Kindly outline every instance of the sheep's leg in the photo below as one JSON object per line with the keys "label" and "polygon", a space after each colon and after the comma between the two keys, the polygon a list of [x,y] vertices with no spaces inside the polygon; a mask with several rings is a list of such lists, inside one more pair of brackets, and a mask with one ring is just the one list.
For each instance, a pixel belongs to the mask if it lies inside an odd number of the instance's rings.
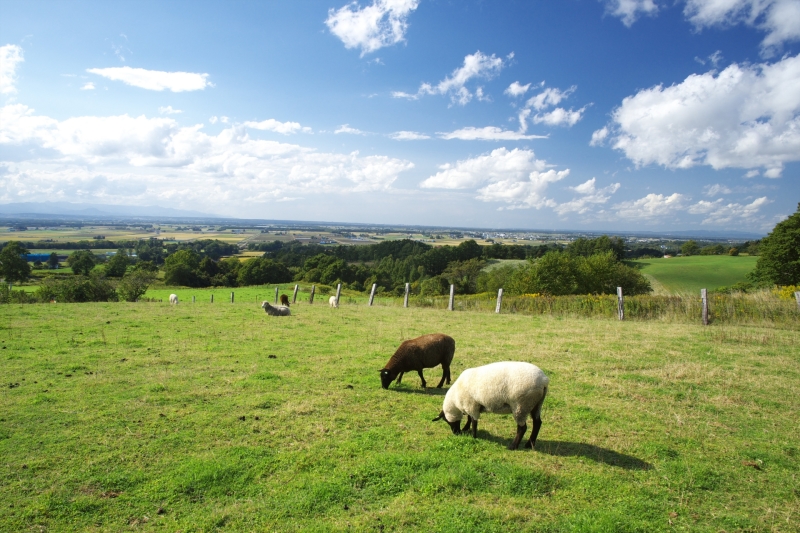
{"label": "sheep's leg", "polygon": [[528,448],[534,448],[535,444],[537,438],[542,424],[541,415],[541,410],[542,400],[534,409],[531,414],[533,419],[533,427],[531,435],[529,440],[524,447]]}
{"label": "sheep's leg", "polygon": [[473,420],[471,416],[469,414],[467,417],[467,421],[465,425],[461,431],[464,432],[468,431],[470,428],[472,424]]}
{"label": "sheep's leg", "polygon": [[447,382],[449,385],[449,368],[447,368],[443,367],[443,372],[442,377],[436,388],[441,388],[445,381],[445,378],[448,377]]}
{"label": "sheep's leg", "polygon": [[473,438],[477,438],[478,422],[478,420],[473,418],[472,433]]}
{"label": "sheep's leg", "polygon": [[513,442],[509,445],[508,450],[514,450],[518,449],[520,443],[527,429],[527,425],[523,424],[517,426],[517,432]]}
{"label": "sheep's leg", "polygon": [[402,372],[401,371],[398,375],[397,380],[398,381],[396,381],[398,385],[400,384],[404,373]]}
{"label": "sheep's leg", "polygon": [[422,383],[422,387],[425,388],[426,388],[426,382],[424,378],[422,370],[418,370],[418,373]]}

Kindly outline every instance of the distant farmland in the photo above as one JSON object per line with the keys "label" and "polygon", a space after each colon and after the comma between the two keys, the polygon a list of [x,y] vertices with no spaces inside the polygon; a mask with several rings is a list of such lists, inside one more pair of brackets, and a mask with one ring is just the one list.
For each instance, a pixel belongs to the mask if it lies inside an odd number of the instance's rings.
{"label": "distant farmland", "polygon": [[745,275],[754,269],[757,260],[757,256],[725,256],[700,256],[648,259],[628,262],[633,266],[638,266],[641,270],[653,282],[653,287],[656,293],[668,293],[699,292],[701,288],[714,289],[721,286],[727,286],[747,280]]}

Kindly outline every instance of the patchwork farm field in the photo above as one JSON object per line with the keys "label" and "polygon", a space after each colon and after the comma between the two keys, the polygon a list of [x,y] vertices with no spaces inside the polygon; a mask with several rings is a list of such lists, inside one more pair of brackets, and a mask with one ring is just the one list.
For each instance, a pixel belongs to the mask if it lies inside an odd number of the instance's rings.
{"label": "patchwork farm field", "polygon": [[651,280],[655,293],[673,294],[686,293],[699,293],[700,289],[705,288],[711,290],[723,286],[729,286],[739,282],[747,281],[746,275],[755,268],[758,257],[754,256],[695,256],[636,260],[627,263],[633,266],[638,266],[645,275]]}
{"label": "patchwork farm field", "polygon": [[[347,304],[332,310],[324,302],[292,305],[292,317],[266,317],[253,297],[239,300],[234,303],[122,303],[2,305],[0,313],[0,531],[572,531],[797,531],[800,527],[800,427],[796,421],[800,405],[800,333],[795,325],[698,326],[682,323],[580,319]],[[476,438],[452,435],[444,422],[430,422],[440,411],[445,390],[422,389],[414,373],[383,391],[377,373],[402,340],[433,331],[455,337],[454,379],[466,368],[501,360],[522,360],[538,364],[552,380],[536,450],[506,451],[516,429],[510,415],[485,415]],[[425,377],[435,384],[442,370],[430,369]]]}

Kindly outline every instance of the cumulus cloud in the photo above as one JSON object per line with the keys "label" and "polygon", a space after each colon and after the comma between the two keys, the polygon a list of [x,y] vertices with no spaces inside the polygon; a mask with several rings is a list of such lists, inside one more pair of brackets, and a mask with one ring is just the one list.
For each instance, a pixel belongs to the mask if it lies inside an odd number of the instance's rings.
{"label": "cumulus cloud", "polygon": [[569,202],[561,203],[554,207],[555,212],[562,215],[572,212],[580,214],[585,214],[591,210],[594,206],[607,203],[611,197],[620,187],[621,183],[614,183],[606,187],[599,189],[596,188],[596,178],[592,178],[582,184],[569,188],[580,195]]}
{"label": "cumulus cloud", "polygon": [[553,169],[544,161],[536,159],[533,151],[529,150],[499,148],[489,153],[477,157],[459,161],[455,164],[447,164],[440,166],[441,170],[421,183],[421,187],[426,188],[461,189],[478,188],[476,199],[488,202],[504,202],[507,209],[554,207],[556,203],[545,196],[546,189],[551,184],[564,178],[569,174],[569,170],[557,171]]}
{"label": "cumulus cloud", "polygon": [[701,200],[692,204],[688,196],[677,193],[668,196],[660,194],[650,194],[638,200],[623,202],[612,206],[618,218],[649,223],[655,222],[668,217],[675,217],[689,215],[698,215],[704,218],[701,223],[705,225],[741,225],[752,227],[756,225],[763,226],[764,216],[760,214],[760,209],[770,203],[767,197],[761,197],[754,200],[749,204],[731,203],[724,202],[721,198],[713,201]]}
{"label": "cumulus cloud", "polygon": [[86,82],[80,89],[81,90],[93,90],[96,88],[95,87],[94,83],[90,82]]}
{"label": "cumulus cloud", "polygon": [[451,132],[438,132],[440,138],[447,140],[457,139],[462,140],[508,141],[525,140],[541,138],[546,138],[546,136],[536,135],[527,135],[522,132],[517,132],[508,130],[504,130],[498,127],[489,126],[484,128],[467,127]]}
{"label": "cumulus cloud", "polygon": [[390,138],[403,141],[410,140],[421,140],[430,139],[430,136],[416,132],[412,131],[400,131],[390,134]]}
{"label": "cumulus cloud", "polygon": [[604,127],[600,129],[593,132],[590,142],[590,146],[599,146],[605,143],[605,139],[609,136],[609,131],[608,127]]}
{"label": "cumulus cloud", "polygon": [[243,125],[248,128],[266,131],[271,131],[285,135],[293,134],[299,132],[310,133],[312,130],[308,127],[302,127],[298,122],[280,122],[274,119],[268,119],[260,122],[248,121],[244,122]]}
{"label": "cumulus cloud", "polygon": [[703,189],[705,195],[712,197],[724,194],[729,194],[733,191],[729,188],[721,184],[715,184],[711,185],[706,185]]}
{"label": "cumulus cloud", "polygon": [[[525,132],[527,128],[527,121],[533,111],[537,111],[532,118],[533,123],[551,126],[564,126],[571,127],[581,120],[587,106],[577,110],[558,107],[545,111],[549,108],[556,106],[577,90],[577,86],[573,86],[563,91],[557,88],[547,88],[527,100],[518,117],[520,122],[520,131]],[[544,81],[541,86],[544,87]]]}
{"label": "cumulus cloud", "polygon": [[22,48],[17,45],[12,45],[8,45],[0,46],[0,94],[13,94],[17,92],[16,85],[16,71],[18,64],[24,61]]}
{"label": "cumulus cloud", "polygon": [[779,177],[785,163],[800,160],[800,61],[800,55],[769,64],[741,65],[733,64],[722,71],[688,76],[683,82],[667,87],[659,85],[625,98],[620,106],[612,113],[611,136],[612,146],[621,151],[638,166],[654,163],[669,168],[688,168],[698,165],[708,165],[715,169],[730,168],[763,168],[766,177]]}
{"label": "cumulus cloud", "polygon": [[219,208],[225,201],[263,201],[308,194],[388,190],[401,172],[414,168],[410,161],[378,155],[362,157],[357,151],[348,154],[326,153],[294,144],[249,138],[246,125],[232,125],[213,135],[203,133],[201,125],[183,127],[170,117],[149,118],[144,116],[73,117],[62,121],[39,115],[23,104],[0,107],[0,145],[28,155],[21,161],[8,164],[0,192],[0,201],[17,201],[59,198],[76,201],[101,198],[110,203],[129,203],[134,200],[161,201],[177,197],[182,203]]}
{"label": "cumulus cloud", "polygon": [[522,96],[527,92],[531,85],[530,83],[523,85],[516,81],[515,80],[504,92],[508,95],[514,97]]}
{"label": "cumulus cloud", "polygon": [[656,14],[658,10],[658,6],[654,0],[601,0],[605,5],[607,14],[620,18],[625,25],[629,27],[642,15],[651,16]]}
{"label": "cumulus cloud", "polygon": [[163,106],[158,108],[160,114],[165,114],[169,115],[174,114],[179,114],[183,112],[184,111],[172,108],[172,106],[168,106],[164,107]]}
{"label": "cumulus cloud", "polygon": [[744,23],[757,28],[767,33],[761,44],[764,55],[769,55],[785,43],[800,39],[800,3],[796,0],[687,0],[684,12],[686,16],[698,29],[708,27],[718,26],[725,27]]}
{"label": "cumulus cloud", "polygon": [[374,0],[371,5],[361,8],[357,2],[353,2],[337,10],[330,9],[325,23],[331,32],[343,42],[346,48],[360,48],[362,57],[366,54],[387,46],[396,44],[404,40],[404,36],[408,26],[407,19],[411,12],[417,8],[419,0]]}
{"label": "cumulus cloud", "polygon": [[207,79],[209,75],[205,73],[175,72],[169,72],[127,67],[95,68],[87,69],[87,72],[101,76],[114,81],[121,81],[128,85],[149,90],[159,91],[168,90],[175,92],[202,90],[211,85]]}
{"label": "cumulus cloud", "polygon": [[349,124],[344,124],[337,128],[334,132],[334,134],[345,134],[362,135],[366,135],[369,133],[358,129],[349,127]]}
{"label": "cumulus cloud", "polygon": [[533,122],[537,124],[542,123],[552,126],[566,126],[570,127],[577,123],[581,118],[586,108],[585,107],[578,110],[557,108],[549,112],[540,114],[538,113],[532,118]]}
{"label": "cumulus cloud", "polygon": [[[392,96],[396,98],[418,99],[425,95],[449,94],[452,102],[461,105],[466,105],[475,96],[465,85],[471,80],[477,78],[490,79],[498,74],[505,64],[504,60],[493,55],[488,56],[478,51],[476,53],[465,56],[463,65],[453,71],[450,75],[435,85],[423,82],[416,93],[408,93],[400,91],[392,91]],[[486,99],[481,87],[476,92],[479,99]],[[513,53],[508,55],[508,59],[513,58]]]}
{"label": "cumulus cloud", "polygon": [[570,95],[576,91],[577,87],[576,86],[572,86],[564,91],[562,91],[556,88],[547,88],[540,93],[532,97],[527,102],[525,106],[540,111],[548,107],[558,105],[563,100],[567,99]]}

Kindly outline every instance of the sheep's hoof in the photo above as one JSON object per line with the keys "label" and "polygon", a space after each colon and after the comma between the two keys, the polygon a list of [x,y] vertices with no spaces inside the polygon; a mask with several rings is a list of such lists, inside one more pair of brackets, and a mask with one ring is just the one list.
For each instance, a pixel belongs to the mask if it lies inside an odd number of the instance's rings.
{"label": "sheep's hoof", "polygon": [[534,447],[534,445],[529,441],[525,444],[524,448],[527,449],[533,449]]}

